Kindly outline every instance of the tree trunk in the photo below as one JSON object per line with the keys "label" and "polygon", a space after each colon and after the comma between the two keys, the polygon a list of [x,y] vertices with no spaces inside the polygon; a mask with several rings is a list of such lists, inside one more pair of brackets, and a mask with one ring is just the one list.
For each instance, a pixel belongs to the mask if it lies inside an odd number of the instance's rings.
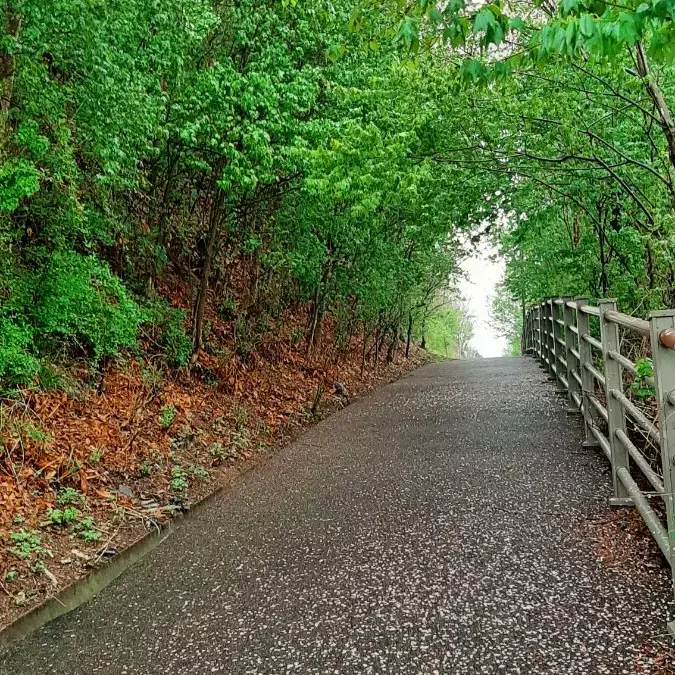
{"label": "tree trunk", "polygon": [[406,342],[405,357],[409,359],[410,348],[412,339],[413,321],[413,317],[412,312],[409,312],[407,333]]}
{"label": "tree trunk", "polygon": [[641,42],[636,42],[636,59],[638,74],[642,80],[653,103],[658,113],[661,127],[667,143],[670,162],[673,167],[675,167],[675,123],[668,105],[662,92],[650,72],[649,65]]}
{"label": "tree trunk", "polygon": [[363,332],[362,358],[361,365],[360,376],[363,377],[366,362],[367,350],[367,338],[366,325],[364,321]]}
{"label": "tree trunk", "polygon": [[[2,137],[2,143],[6,139],[9,114],[12,104],[14,89],[14,79],[16,64],[16,59],[15,54],[4,51],[0,56],[0,121]],[[21,17],[15,10],[5,6],[5,24],[4,29],[6,38],[16,41],[19,35],[21,24]]]}
{"label": "tree trunk", "polygon": [[325,309],[326,289],[331,271],[331,265],[329,260],[325,265],[322,274],[321,279],[317,287],[310,316],[309,334],[307,346],[307,353],[311,354],[313,350],[320,345],[322,333],[324,315]]}
{"label": "tree trunk", "polygon": [[422,340],[421,338],[420,348],[426,351],[426,316],[424,316],[422,324]]}
{"label": "tree trunk", "polygon": [[167,172],[167,176],[164,188],[157,227],[158,235],[158,242],[161,247],[165,247],[167,242],[168,236],[169,206],[169,202],[174,183],[175,169],[178,159],[177,155],[170,160]]}
{"label": "tree trunk", "polygon": [[600,235],[599,240],[600,250],[601,274],[600,281],[602,297],[606,297],[607,294],[608,282],[606,267],[606,260],[604,242],[605,244],[604,235],[604,230],[600,229]]}
{"label": "tree trunk", "polygon": [[193,342],[194,346],[193,361],[195,360],[203,345],[203,332],[205,307],[208,290],[209,279],[216,248],[217,239],[222,218],[222,210],[224,199],[224,193],[219,188],[212,209],[201,277],[194,312],[194,319]]}
{"label": "tree trunk", "polygon": [[392,330],[391,340],[387,352],[387,356],[386,358],[388,364],[393,362],[398,344],[398,329],[396,325]]}
{"label": "tree trunk", "polygon": [[375,334],[374,355],[374,362],[375,372],[378,369],[380,352],[382,342],[381,331],[379,324]]}

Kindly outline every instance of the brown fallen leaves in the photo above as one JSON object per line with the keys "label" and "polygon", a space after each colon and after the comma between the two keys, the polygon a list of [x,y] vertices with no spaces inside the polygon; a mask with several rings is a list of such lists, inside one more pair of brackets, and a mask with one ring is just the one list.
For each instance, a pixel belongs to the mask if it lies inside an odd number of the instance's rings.
{"label": "brown fallen leaves", "polygon": [[[584,541],[589,542],[599,560],[615,574],[627,575],[632,579],[640,577],[645,584],[658,583],[668,576],[660,577],[659,572],[668,566],[640,515],[635,509],[621,508],[585,521],[582,526],[582,534]],[[675,675],[675,650],[667,648],[668,640],[664,634],[661,638],[654,636],[653,641],[640,645],[636,652],[633,672],[642,675]]]}
{"label": "brown fallen leaves", "polygon": [[[2,402],[0,413],[0,627],[80,576],[193,502],[214,490],[228,468],[252,460],[263,448],[288,439],[318,416],[311,413],[319,401],[319,414],[342,402],[331,390],[337,378],[355,395],[420,364],[424,357],[415,349],[409,360],[402,357],[400,348],[392,364],[363,362],[363,341],[355,335],[347,352],[337,350],[330,319],[326,320],[322,343],[308,356],[304,341],[296,338],[306,320],[304,312],[289,313],[274,323],[245,361],[237,356],[231,328],[209,308],[210,341],[192,368],[172,376],[152,365],[153,359],[120,361],[105,371],[102,382],[91,385],[86,365],[78,364],[69,369],[70,391],[25,391],[15,400]],[[54,524],[53,511],[69,508],[62,502],[65,487],[82,494],[83,498],[70,505],[72,521]],[[39,544],[22,557],[17,556],[14,537],[37,537]]]}

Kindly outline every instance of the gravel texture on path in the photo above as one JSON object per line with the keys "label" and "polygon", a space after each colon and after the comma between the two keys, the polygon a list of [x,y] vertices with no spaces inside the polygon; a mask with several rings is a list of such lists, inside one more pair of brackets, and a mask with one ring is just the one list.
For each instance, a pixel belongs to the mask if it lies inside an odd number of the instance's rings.
{"label": "gravel texture on path", "polygon": [[578,417],[565,415],[565,405],[532,359],[504,359],[430,364],[330,417],[257,469],[238,480],[151,554],[83,607],[59,619],[0,655],[1,675],[108,674],[168,675],[226,673],[249,675],[381,673],[432,674],[622,674],[652,672],[642,646],[664,632],[673,605],[665,570],[618,574],[599,559],[584,534],[588,520],[608,510],[609,480],[605,458],[593,450],[581,450],[582,428]]}

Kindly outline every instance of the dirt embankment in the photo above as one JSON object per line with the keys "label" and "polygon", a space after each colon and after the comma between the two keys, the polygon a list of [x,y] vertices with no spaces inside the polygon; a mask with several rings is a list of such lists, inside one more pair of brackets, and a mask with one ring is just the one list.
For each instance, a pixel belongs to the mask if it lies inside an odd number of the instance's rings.
{"label": "dirt embankment", "polygon": [[351,338],[348,349],[339,347],[328,318],[320,344],[309,353],[302,333],[307,317],[301,309],[275,320],[242,358],[230,325],[211,311],[208,347],[190,369],[171,374],[148,358],[117,361],[95,382],[84,363],[62,370],[58,387],[50,391],[27,391],[1,403],[0,438],[3,456],[0,460],[0,628],[111,557],[217,488],[236,469],[247,466],[298,434],[302,428],[374,387],[420,365],[429,356],[415,348],[406,359],[401,344],[392,362],[374,363],[358,334]]}

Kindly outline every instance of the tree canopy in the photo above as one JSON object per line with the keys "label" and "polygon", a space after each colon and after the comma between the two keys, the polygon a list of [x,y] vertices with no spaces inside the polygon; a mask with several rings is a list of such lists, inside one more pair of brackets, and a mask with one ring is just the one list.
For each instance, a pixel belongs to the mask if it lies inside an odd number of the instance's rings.
{"label": "tree canopy", "polygon": [[[473,241],[492,239],[508,263],[504,291],[519,307],[547,295],[615,295],[633,312],[675,303],[673,207],[675,155],[675,125],[668,104],[673,93],[672,8],[665,0],[616,4],[599,0],[469,5],[462,1],[401,3],[393,0],[151,1],[4,0],[0,68],[0,379],[5,386],[35,382],[44,359],[78,352],[98,366],[121,351],[138,349],[140,336],[175,368],[205,348],[209,302],[231,318],[243,342],[269,314],[300,306],[307,307],[307,349],[319,345],[325,315],[332,314],[345,338],[358,330],[372,338],[375,353],[395,347],[401,337],[418,337]],[[165,288],[171,277],[189,287],[190,305],[182,308]]]}

